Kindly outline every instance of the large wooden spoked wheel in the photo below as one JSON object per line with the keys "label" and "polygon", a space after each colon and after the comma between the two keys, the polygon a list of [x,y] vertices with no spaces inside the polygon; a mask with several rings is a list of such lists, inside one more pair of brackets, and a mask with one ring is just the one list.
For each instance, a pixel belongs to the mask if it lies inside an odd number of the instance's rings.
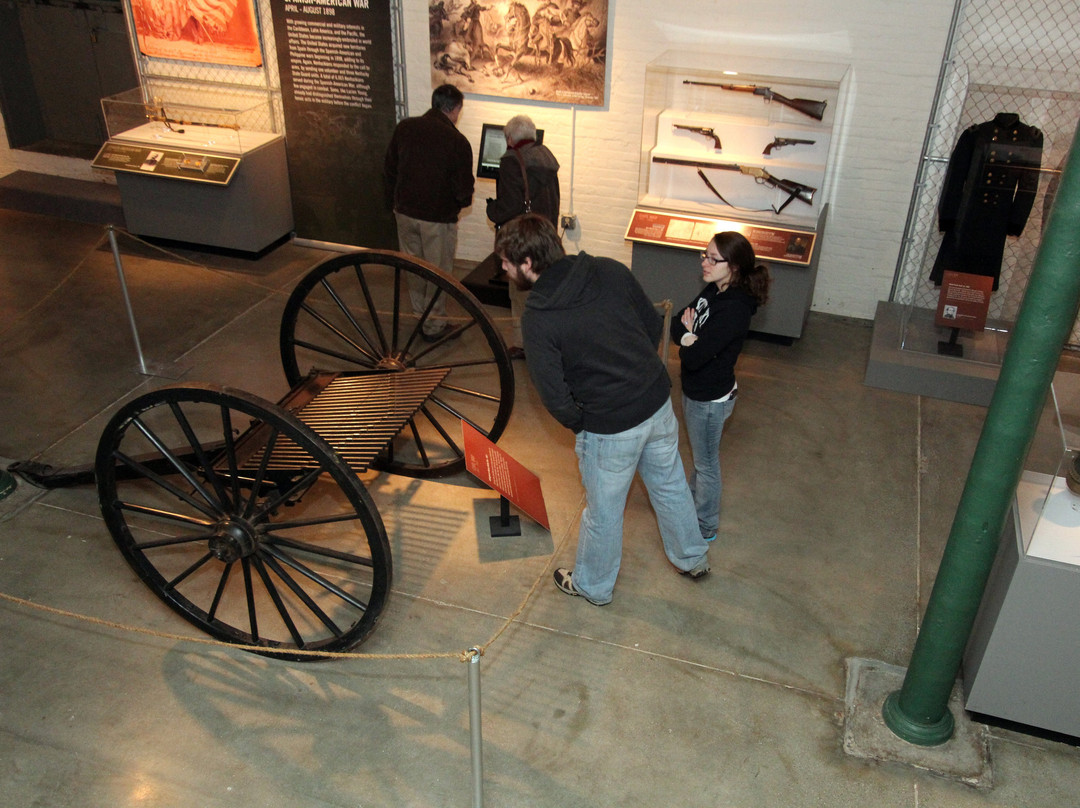
{"label": "large wooden spoked wheel", "polygon": [[156,595],[187,620],[215,638],[232,643],[283,649],[270,655],[303,661],[320,658],[311,654],[288,654],[289,649],[319,652],[349,650],[369,635],[378,621],[391,585],[391,556],[383,523],[361,481],[321,437],[279,406],[241,391],[211,386],[187,385],[162,388],[133,400],[114,415],[101,436],[96,458],[96,475],[102,513],[113,538],[129,564]]}
{"label": "large wooden spoked wheel", "polygon": [[[392,443],[371,463],[374,468],[414,477],[434,477],[454,473],[464,468],[460,421],[464,420],[494,442],[502,434],[513,407],[514,373],[504,340],[478,300],[456,280],[432,265],[395,251],[361,250],[330,258],[311,271],[294,290],[285,308],[280,331],[280,351],[286,376],[293,387],[312,370],[351,372],[397,372],[410,368],[449,367],[450,373]],[[447,326],[444,335],[430,343],[422,333],[441,318]],[[419,312],[414,310],[412,296],[420,296]],[[445,315],[440,318],[439,306],[445,306]]]}

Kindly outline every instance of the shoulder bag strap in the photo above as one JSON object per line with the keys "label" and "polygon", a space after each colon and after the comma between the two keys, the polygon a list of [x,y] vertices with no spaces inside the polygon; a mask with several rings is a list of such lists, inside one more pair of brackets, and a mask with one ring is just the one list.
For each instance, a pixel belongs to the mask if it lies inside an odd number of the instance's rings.
{"label": "shoulder bag strap", "polygon": [[524,159],[519,149],[512,150],[517,158],[521,172],[524,185],[524,195],[525,213],[531,213],[531,200],[528,179]]}

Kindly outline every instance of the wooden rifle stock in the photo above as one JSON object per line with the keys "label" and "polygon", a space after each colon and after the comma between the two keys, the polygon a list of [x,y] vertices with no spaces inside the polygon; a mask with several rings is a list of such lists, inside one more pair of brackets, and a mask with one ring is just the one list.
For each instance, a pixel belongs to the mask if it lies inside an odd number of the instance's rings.
{"label": "wooden rifle stock", "polygon": [[823,119],[824,112],[828,101],[816,101],[811,99],[789,98],[773,91],[770,87],[763,87],[755,85],[746,85],[728,84],[700,81],[684,80],[683,84],[702,86],[710,86],[732,91],[752,93],[763,97],[766,102],[774,101],[800,112],[819,121]]}

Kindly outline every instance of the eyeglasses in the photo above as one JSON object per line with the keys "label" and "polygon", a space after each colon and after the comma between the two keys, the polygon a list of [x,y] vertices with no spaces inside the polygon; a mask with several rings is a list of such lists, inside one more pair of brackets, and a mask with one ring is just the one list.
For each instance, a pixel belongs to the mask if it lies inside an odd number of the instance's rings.
{"label": "eyeglasses", "polygon": [[708,261],[710,265],[714,266],[721,263],[727,263],[727,260],[722,258],[716,258],[710,255],[706,252],[701,252],[699,257],[703,260]]}

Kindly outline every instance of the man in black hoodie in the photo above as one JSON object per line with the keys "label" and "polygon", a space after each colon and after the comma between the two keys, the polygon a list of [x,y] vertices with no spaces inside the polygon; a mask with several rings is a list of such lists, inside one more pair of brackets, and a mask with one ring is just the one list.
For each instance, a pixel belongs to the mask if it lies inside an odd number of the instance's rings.
{"label": "man in black hoodie", "polygon": [[574,569],[557,568],[553,577],[559,589],[598,605],[610,603],[621,560],[623,515],[634,472],[640,472],[657,517],[666,556],[681,573],[697,579],[709,573],[708,548],[698,529],[695,509],[679,455],[678,426],[670,403],[670,378],[657,350],[663,327],[662,319],[630,271],[620,262],[583,253],[567,257],[555,227],[539,214],[526,214],[507,223],[496,235],[496,250],[511,281],[530,292],[522,325],[530,375],[544,405],[557,420],[576,434],[575,448],[586,496]]}

